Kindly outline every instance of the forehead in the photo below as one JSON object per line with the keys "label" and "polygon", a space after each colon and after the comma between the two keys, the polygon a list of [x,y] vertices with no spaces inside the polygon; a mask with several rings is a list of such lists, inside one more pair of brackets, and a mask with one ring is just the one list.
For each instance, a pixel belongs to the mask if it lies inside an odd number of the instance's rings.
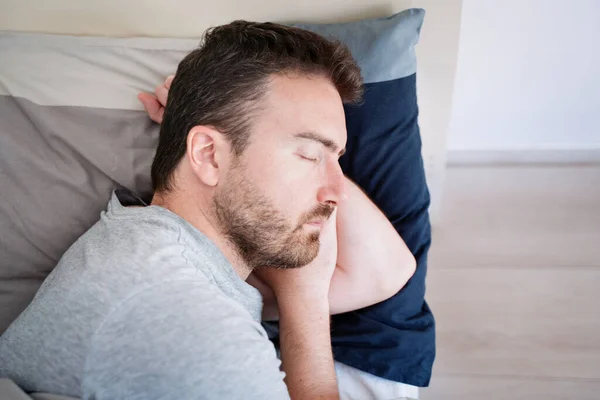
{"label": "forehead", "polygon": [[260,110],[255,117],[253,127],[253,134],[258,140],[280,139],[284,137],[293,137],[299,133],[306,132],[313,132],[335,143],[341,149],[346,145],[346,129],[344,111],[342,101],[336,88],[329,80],[323,77],[287,74],[285,75],[275,75],[271,78],[268,90]]}

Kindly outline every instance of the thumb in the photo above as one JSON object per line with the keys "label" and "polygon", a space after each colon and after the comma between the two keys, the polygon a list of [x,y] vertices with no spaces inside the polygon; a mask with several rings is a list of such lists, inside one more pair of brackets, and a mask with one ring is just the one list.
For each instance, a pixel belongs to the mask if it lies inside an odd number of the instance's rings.
{"label": "thumb", "polygon": [[170,87],[174,78],[174,75],[171,75],[166,78],[164,85],[167,89],[170,89]]}
{"label": "thumb", "polygon": [[336,206],[326,222],[325,223],[323,227],[323,233],[326,235],[335,235],[336,231],[337,221],[337,208]]}
{"label": "thumb", "polygon": [[328,220],[329,222],[330,220],[332,224],[335,225],[337,218],[338,206],[336,206],[333,210]]}

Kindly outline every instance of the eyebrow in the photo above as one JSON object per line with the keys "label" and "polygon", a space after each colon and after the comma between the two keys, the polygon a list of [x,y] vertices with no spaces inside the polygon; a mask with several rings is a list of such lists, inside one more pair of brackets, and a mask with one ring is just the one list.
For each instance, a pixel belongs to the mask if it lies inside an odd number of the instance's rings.
{"label": "eyebrow", "polygon": [[345,147],[338,151],[338,147],[335,142],[329,139],[325,138],[320,135],[313,132],[301,132],[303,133],[298,133],[294,135],[295,138],[306,139],[318,142],[325,146],[328,149],[333,152],[337,152],[340,157],[346,152]]}

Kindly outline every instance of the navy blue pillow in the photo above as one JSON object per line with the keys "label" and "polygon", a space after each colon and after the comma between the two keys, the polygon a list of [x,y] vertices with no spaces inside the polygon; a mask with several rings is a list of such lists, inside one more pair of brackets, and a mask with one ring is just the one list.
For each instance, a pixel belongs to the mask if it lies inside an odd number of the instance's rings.
{"label": "navy blue pillow", "polygon": [[391,17],[343,24],[323,25],[295,25],[346,42],[360,66],[365,82],[364,102],[359,106],[345,106],[348,135],[347,152],[339,162],[347,175],[362,188],[391,221],[417,260],[416,272],[403,289],[391,299],[361,310],[334,316],[332,320],[332,341],[335,360],[386,379],[423,387],[429,384],[435,353],[435,325],[434,318],[424,298],[427,255],[431,240],[431,233],[428,212],[430,198],[426,182],[421,150],[416,89],[416,59],[414,48],[417,42],[424,16],[424,9],[409,9]]}

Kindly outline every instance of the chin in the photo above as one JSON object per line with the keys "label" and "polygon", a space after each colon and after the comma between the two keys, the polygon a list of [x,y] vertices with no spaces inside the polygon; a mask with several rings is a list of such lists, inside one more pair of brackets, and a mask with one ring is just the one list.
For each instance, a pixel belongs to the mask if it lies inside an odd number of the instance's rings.
{"label": "chin", "polygon": [[305,266],[314,260],[318,254],[319,248],[319,232],[310,232],[298,231],[294,237],[283,246],[285,253],[284,257],[288,262],[285,263],[291,268],[297,268]]}

